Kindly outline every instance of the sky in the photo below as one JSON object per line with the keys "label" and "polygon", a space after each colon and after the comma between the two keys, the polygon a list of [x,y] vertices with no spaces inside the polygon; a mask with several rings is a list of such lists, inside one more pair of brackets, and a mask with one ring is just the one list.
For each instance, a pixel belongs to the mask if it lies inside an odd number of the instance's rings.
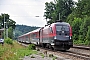
{"label": "sky", "polygon": [[[42,27],[46,25],[46,22],[45,17],[43,17],[45,10],[44,11],[45,7],[45,2],[55,1],[53,0],[0,0],[0,16],[2,12],[3,13],[8,14],[10,15],[10,19],[14,20],[16,23],[17,24],[26,25],[31,26],[35,26]],[[40,17],[35,17],[38,16]]]}

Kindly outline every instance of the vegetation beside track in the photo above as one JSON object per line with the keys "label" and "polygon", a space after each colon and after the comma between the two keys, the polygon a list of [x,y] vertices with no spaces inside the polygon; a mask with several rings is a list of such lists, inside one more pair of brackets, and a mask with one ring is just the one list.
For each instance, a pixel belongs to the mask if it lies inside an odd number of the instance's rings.
{"label": "vegetation beside track", "polygon": [[[37,52],[37,51],[30,49],[28,49],[32,46],[28,47],[26,47],[19,44],[15,41],[9,40],[11,39],[6,39],[4,45],[1,45],[0,43],[0,60],[19,60],[25,56],[27,56],[32,54],[36,54]],[[8,41],[10,42],[7,42]]]}
{"label": "vegetation beside track", "polygon": [[74,40],[74,44],[77,45],[79,45],[90,46],[90,41],[86,40],[85,42],[81,40]]}

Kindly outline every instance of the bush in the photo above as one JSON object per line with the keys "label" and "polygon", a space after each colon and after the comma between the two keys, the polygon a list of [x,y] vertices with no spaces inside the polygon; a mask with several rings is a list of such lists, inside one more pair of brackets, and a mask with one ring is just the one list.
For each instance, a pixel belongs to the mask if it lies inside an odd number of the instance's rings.
{"label": "bush", "polygon": [[[52,60],[56,60],[57,58],[55,55]],[[62,60],[62,59],[61,58],[61,60]]]}
{"label": "bush", "polygon": [[37,51],[40,51],[39,47],[38,49],[37,47]]}
{"label": "bush", "polygon": [[4,51],[5,50],[1,50],[0,48],[0,57],[1,57]]}
{"label": "bush", "polygon": [[8,38],[4,40],[6,41],[5,42],[8,44],[13,45],[13,40],[9,38]]}
{"label": "bush", "polygon": [[32,54],[31,58],[35,58]]}
{"label": "bush", "polygon": [[34,44],[30,44],[28,47],[29,50],[35,50],[36,48]]}
{"label": "bush", "polygon": [[86,40],[85,43],[85,45],[89,46],[90,45],[90,41],[88,40]]}
{"label": "bush", "polygon": [[53,54],[49,54],[49,57],[54,57]]}

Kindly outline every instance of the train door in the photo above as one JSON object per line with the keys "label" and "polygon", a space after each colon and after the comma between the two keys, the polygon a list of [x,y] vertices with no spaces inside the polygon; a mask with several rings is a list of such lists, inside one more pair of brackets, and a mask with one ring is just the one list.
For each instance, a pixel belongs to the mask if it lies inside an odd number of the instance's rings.
{"label": "train door", "polygon": [[30,34],[28,34],[28,43],[30,43]]}
{"label": "train door", "polygon": [[40,33],[40,43],[44,42],[43,41],[43,30],[41,28],[39,35]]}

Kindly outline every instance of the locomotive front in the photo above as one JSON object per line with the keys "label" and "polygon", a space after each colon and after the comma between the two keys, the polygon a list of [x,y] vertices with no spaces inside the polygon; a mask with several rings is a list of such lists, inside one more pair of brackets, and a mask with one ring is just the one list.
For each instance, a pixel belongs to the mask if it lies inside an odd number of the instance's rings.
{"label": "locomotive front", "polygon": [[69,48],[73,46],[72,35],[72,30],[70,24],[65,22],[59,22],[55,24],[55,28],[56,32],[55,35],[57,36],[54,36],[54,49],[65,50],[71,49]]}

